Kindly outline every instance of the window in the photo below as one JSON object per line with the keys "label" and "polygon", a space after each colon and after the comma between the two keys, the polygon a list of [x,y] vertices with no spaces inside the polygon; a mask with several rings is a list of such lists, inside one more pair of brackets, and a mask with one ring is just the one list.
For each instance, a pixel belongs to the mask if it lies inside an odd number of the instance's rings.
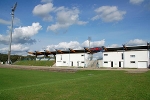
{"label": "window", "polygon": [[135,58],[135,55],[130,55],[130,57]]}
{"label": "window", "polygon": [[109,63],[106,61],[104,61],[104,63]]}
{"label": "window", "polygon": [[104,54],[104,56],[108,56],[108,54]]}
{"label": "window", "polygon": [[135,63],[135,61],[130,61],[130,63]]}
{"label": "window", "polygon": [[85,55],[80,55],[83,56]]}
{"label": "window", "polygon": [[124,58],[124,54],[122,52],[121,58],[122,56],[122,61]]}
{"label": "window", "polygon": [[63,61],[63,63],[66,63],[66,61]]}
{"label": "window", "polygon": [[85,62],[80,62],[83,63]]}

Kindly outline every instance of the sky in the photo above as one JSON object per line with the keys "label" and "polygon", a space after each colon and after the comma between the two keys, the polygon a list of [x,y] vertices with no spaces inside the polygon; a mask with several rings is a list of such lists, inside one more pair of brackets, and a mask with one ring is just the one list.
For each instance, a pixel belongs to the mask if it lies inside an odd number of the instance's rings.
{"label": "sky", "polygon": [[11,8],[17,1],[17,6],[14,13],[14,17],[12,37],[12,46],[11,50],[12,50],[11,54],[23,55],[27,55],[27,51],[41,51],[48,50],[53,51],[56,49],[64,50],[68,50],[68,48],[77,49],[82,49],[85,47],[89,47],[89,37],[90,39],[90,47],[98,47],[102,46],[109,47],[119,47],[123,44],[128,45],[126,46],[146,45],[150,40],[150,0],[0,0],[0,8],[1,6],[0,13],[0,53],[8,53],[11,27],[11,22],[12,18],[11,13]]}

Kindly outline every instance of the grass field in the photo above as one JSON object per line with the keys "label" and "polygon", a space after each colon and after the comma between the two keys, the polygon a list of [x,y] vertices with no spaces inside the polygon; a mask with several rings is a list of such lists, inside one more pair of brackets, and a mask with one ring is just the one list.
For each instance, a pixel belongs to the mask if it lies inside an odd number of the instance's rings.
{"label": "grass field", "polygon": [[56,62],[54,61],[37,61],[33,60],[31,61],[26,60],[22,61],[18,61],[13,64],[16,65],[23,65],[36,66],[51,66]]}
{"label": "grass field", "polygon": [[74,73],[60,72],[41,71],[35,70],[28,70],[14,69],[0,68],[0,99],[3,100],[149,100],[150,98],[150,72],[142,73],[130,74],[132,73],[126,73],[123,71],[100,71],[88,70],[78,71]]}

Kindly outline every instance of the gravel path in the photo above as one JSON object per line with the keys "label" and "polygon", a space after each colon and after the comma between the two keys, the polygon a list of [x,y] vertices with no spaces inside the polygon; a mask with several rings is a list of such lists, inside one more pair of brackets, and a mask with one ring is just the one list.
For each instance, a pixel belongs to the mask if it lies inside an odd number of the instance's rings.
{"label": "gravel path", "polygon": [[149,71],[150,69],[144,68],[146,69],[140,69],[142,68],[137,69],[133,69],[119,68],[82,68],[68,67],[56,67],[42,66],[32,66],[18,65],[10,65],[0,64],[0,68],[6,68],[19,69],[34,70],[50,71],[59,72],[75,72],[79,70],[122,70],[127,72],[128,73],[143,73]]}

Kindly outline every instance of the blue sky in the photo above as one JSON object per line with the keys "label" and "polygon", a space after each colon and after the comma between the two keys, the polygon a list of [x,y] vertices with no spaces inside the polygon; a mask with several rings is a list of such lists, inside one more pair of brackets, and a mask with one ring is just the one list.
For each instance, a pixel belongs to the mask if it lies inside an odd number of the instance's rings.
{"label": "blue sky", "polygon": [[49,50],[59,49],[63,50],[68,48],[77,49],[81,49],[89,46],[88,37],[91,37],[91,41],[90,43],[91,47],[104,46],[109,47],[113,47],[122,46],[123,43],[130,46],[137,45],[146,45],[147,42],[150,42],[150,1],[148,0],[17,0],[0,0],[0,8],[1,6],[0,13],[0,53],[7,53],[9,45],[9,38],[11,22],[11,8],[16,2],[18,3],[17,7],[15,11],[14,23],[12,43],[12,54],[18,54],[25,55],[27,51],[42,51],[46,49]]}

